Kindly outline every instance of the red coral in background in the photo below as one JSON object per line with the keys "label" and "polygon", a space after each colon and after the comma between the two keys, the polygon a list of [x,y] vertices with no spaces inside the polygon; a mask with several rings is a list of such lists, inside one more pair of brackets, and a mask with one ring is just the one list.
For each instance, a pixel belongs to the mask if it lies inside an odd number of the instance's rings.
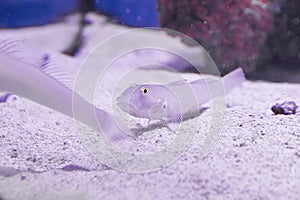
{"label": "red coral in background", "polygon": [[243,67],[246,72],[252,72],[255,68],[255,62],[260,52],[260,48],[266,39],[267,33],[271,29],[273,19],[271,10],[267,4],[267,0],[190,0],[186,1],[178,0],[160,0],[161,26],[176,30],[186,34],[199,42],[211,55],[222,73],[227,72],[237,67]]}

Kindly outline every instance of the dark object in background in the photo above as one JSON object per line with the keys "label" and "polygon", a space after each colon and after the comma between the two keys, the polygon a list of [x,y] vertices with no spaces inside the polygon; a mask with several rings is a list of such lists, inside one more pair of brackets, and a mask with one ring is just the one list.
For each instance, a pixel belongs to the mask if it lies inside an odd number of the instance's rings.
{"label": "dark object in background", "polygon": [[137,27],[159,27],[159,22],[157,8],[156,0],[95,0],[95,7],[97,12],[106,14],[117,20],[120,24]]}
{"label": "dark object in background", "polygon": [[64,16],[72,13],[76,12],[79,5],[79,1],[77,0],[17,0],[0,0],[0,28],[16,28],[30,26],[37,26],[58,21]]}
{"label": "dark object in background", "polygon": [[137,27],[159,27],[158,15],[156,7],[156,0],[83,0],[13,0],[0,0],[0,28],[14,28],[43,25],[59,21],[65,16],[77,12],[82,12],[93,11],[105,14],[113,18],[122,24]]}
{"label": "dark object in background", "polygon": [[281,82],[285,81],[292,82],[300,82],[300,0],[280,0],[281,4],[279,6],[280,9],[274,12],[274,26],[273,30],[269,32],[265,45],[262,48],[262,52],[258,64],[258,70],[256,74],[255,73],[256,78],[269,80],[270,81]]}
{"label": "dark object in background", "polygon": [[71,43],[62,53],[63,53],[70,56],[75,56],[79,51],[83,44],[84,37],[83,36],[83,31],[85,26],[89,24],[89,23],[85,18],[86,14],[91,11],[95,10],[94,1],[95,0],[80,0],[79,12],[80,14],[79,28],[78,31],[73,39]]}
{"label": "dark object in background", "polygon": [[59,21],[65,16],[77,12],[81,14],[78,31],[71,43],[63,52],[65,55],[74,56],[78,53],[84,42],[82,34],[85,26],[89,24],[85,17],[88,12],[94,11],[106,14],[121,24],[138,27],[159,27],[158,15],[156,7],[156,0],[117,0],[113,1],[109,0],[67,0],[63,1],[59,0],[0,0],[0,28],[18,28],[30,26],[38,26]]}
{"label": "dark object in background", "polygon": [[161,26],[180,31],[195,39],[209,52],[222,74],[225,74],[237,67],[242,67],[246,73],[252,72],[255,70],[257,58],[260,53],[260,48],[264,43],[267,36],[267,32],[271,29],[272,23],[272,12],[267,0],[245,0],[241,1],[235,0],[192,0],[188,1],[176,0],[160,0]]}
{"label": "dark object in background", "polygon": [[278,82],[300,82],[300,0],[245,0],[241,1],[235,0],[192,0],[188,1],[174,0],[159,0],[160,4],[161,22],[162,26],[180,31],[188,35],[196,40],[208,50],[223,75],[233,68],[242,67],[249,79],[259,79]]}
{"label": "dark object in background", "polygon": [[273,111],[275,115],[280,114],[288,115],[293,114],[295,114],[298,107],[295,102],[291,101],[286,101],[280,104],[278,102],[276,105],[272,106],[271,110]]}

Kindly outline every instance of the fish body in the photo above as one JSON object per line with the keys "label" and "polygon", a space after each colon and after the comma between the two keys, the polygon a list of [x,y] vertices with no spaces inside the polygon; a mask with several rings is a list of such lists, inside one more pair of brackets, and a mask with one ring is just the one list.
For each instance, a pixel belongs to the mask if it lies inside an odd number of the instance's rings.
{"label": "fish body", "polygon": [[145,84],[141,85],[137,84],[133,84],[123,92],[117,99],[118,106],[125,112],[133,116],[140,118],[145,118],[149,120],[180,121],[185,113],[191,112],[196,108],[200,108],[202,104],[206,103],[213,98],[229,93],[231,90],[240,85],[245,81],[245,77],[241,68],[238,68],[220,79],[207,81],[208,80],[200,79],[192,82],[182,81],[178,81],[165,84]]}
{"label": "fish body", "polygon": [[[96,130],[104,133],[112,142],[125,139],[131,139],[128,135],[118,127],[113,118],[110,114],[98,108],[84,100],[83,98],[76,94],[70,89],[55,79],[34,66],[21,60],[13,58],[13,56],[4,53],[0,51],[0,91],[6,91],[24,97],[62,113],[83,123]],[[73,107],[78,108],[77,113],[81,114],[73,116]],[[102,125],[99,127],[98,121]],[[92,115],[96,115],[96,117]]]}

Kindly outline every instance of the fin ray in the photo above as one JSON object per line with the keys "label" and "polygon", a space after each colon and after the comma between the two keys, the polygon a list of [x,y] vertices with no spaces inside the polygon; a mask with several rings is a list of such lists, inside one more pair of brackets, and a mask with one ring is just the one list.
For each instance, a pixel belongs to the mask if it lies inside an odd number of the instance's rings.
{"label": "fin ray", "polygon": [[73,85],[74,77],[73,77],[71,72],[70,72],[65,68],[63,68],[54,62],[52,61],[51,63],[50,58],[46,59],[42,59],[40,63],[36,63],[35,66],[36,67],[43,72],[53,78],[60,82],[65,86],[72,90],[73,90]]}

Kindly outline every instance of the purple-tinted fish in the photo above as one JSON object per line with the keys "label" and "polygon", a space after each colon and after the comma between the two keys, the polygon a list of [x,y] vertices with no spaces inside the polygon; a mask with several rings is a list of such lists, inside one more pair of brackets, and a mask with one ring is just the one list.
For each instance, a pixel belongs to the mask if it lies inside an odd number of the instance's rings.
{"label": "purple-tinted fish", "polygon": [[[114,142],[121,140],[130,140],[131,138],[119,128],[110,114],[100,109],[89,103],[77,94],[73,94],[73,91],[46,73],[46,67],[38,68],[19,59],[15,59],[10,53],[7,53],[7,44],[3,44],[0,47],[0,91],[10,92],[19,96],[21,96],[53,109],[73,118],[73,111],[72,106],[74,105],[81,110],[77,111],[81,114],[75,117],[75,119],[85,124],[94,129],[99,131],[100,129],[98,122],[102,125],[101,128],[109,139]],[[95,113],[96,117],[90,116]],[[56,73],[64,72],[62,68],[61,71]]]}
{"label": "purple-tinted fish", "polygon": [[177,122],[181,121],[184,114],[191,112],[200,107],[202,104],[207,102],[212,99],[221,95],[228,94],[231,90],[240,85],[246,80],[242,69],[238,68],[225,76],[221,79],[207,81],[203,79],[190,82],[184,81],[179,81],[166,84],[147,84],[143,85],[133,84],[122,93],[117,99],[118,106],[124,111],[133,116],[140,118],[147,118],[149,121],[154,120],[172,121]]}

